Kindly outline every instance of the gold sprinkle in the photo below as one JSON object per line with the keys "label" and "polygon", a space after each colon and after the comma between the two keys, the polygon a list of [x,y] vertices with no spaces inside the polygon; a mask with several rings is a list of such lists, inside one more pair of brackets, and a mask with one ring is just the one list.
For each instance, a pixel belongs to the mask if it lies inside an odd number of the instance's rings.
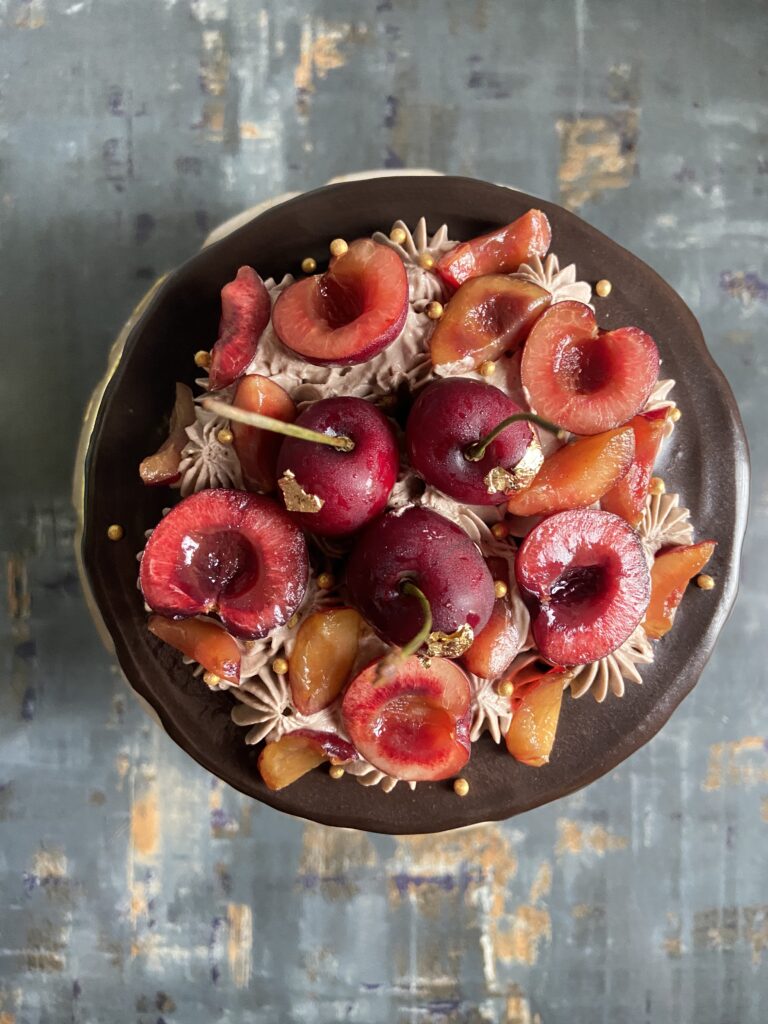
{"label": "gold sprinkle", "polygon": [[468,781],[464,778],[458,778],[454,781],[453,786],[454,792],[460,797],[464,797],[468,795],[470,787]]}
{"label": "gold sprinkle", "polygon": [[207,671],[203,675],[203,679],[204,683],[210,687],[214,687],[220,684],[221,680],[220,676],[212,672]]}
{"label": "gold sprinkle", "polygon": [[318,588],[322,590],[330,590],[335,584],[335,578],[330,572],[323,572],[318,575],[317,580]]}
{"label": "gold sprinkle", "polygon": [[272,670],[278,675],[285,675],[288,671],[288,663],[286,659],[282,657],[277,657],[272,663]]}
{"label": "gold sprinkle", "polygon": [[107,530],[107,537],[112,541],[118,541],[124,537],[124,530],[122,526],[118,524],[111,524]]}
{"label": "gold sprinkle", "polygon": [[649,493],[653,495],[662,495],[666,492],[665,484],[662,478],[658,477],[652,477],[649,486]]}
{"label": "gold sprinkle", "polygon": [[421,255],[419,259],[419,263],[422,268],[426,270],[432,270],[435,265],[435,260],[431,253],[426,252]]}
{"label": "gold sprinkle", "polygon": [[332,765],[329,770],[329,774],[332,779],[337,780],[341,779],[345,774],[345,769],[340,765]]}
{"label": "gold sprinkle", "polygon": [[612,283],[606,279],[600,279],[595,286],[595,291],[599,297],[604,298],[610,294],[612,290]]}
{"label": "gold sprinkle", "polygon": [[490,359],[480,364],[477,371],[484,377],[492,377],[496,370],[496,363]]}
{"label": "gold sprinkle", "polygon": [[507,538],[509,534],[509,528],[505,523],[499,522],[491,526],[491,531],[494,537],[499,540]]}
{"label": "gold sprinkle", "polygon": [[295,628],[298,622],[299,618],[298,613],[294,613],[294,615],[288,620],[287,624],[288,628]]}
{"label": "gold sprinkle", "polygon": [[511,680],[506,680],[498,684],[497,691],[500,696],[505,697],[511,697],[514,691],[514,685]]}
{"label": "gold sprinkle", "polygon": [[508,585],[504,581],[498,580],[494,582],[494,590],[496,598],[501,599],[507,596],[508,592]]}
{"label": "gold sprinkle", "polygon": [[457,658],[464,654],[474,642],[474,633],[469,623],[465,623],[452,633],[447,633],[440,631],[434,631],[429,634],[426,643],[426,652],[429,657]]}
{"label": "gold sprinkle", "polygon": [[347,242],[341,238],[335,238],[330,244],[330,252],[333,257],[339,257],[347,253],[349,247]]}
{"label": "gold sprinkle", "polygon": [[307,257],[301,261],[301,270],[307,274],[311,274],[315,272],[317,268],[317,263],[315,259],[311,257]]}
{"label": "gold sprinkle", "polygon": [[431,301],[426,308],[426,313],[429,319],[434,320],[438,320],[443,316],[444,310],[443,304],[437,301]]}
{"label": "gold sprinkle", "polygon": [[696,579],[696,585],[703,590],[712,590],[715,586],[715,580],[711,575],[705,574],[699,574]]}
{"label": "gold sprinkle", "polygon": [[407,239],[407,233],[403,227],[394,227],[390,232],[389,237],[392,242],[399,245],[403,245]]}
{"label": "gold sprinkle", "polygon": [[234,439],[233,432],[228,428],[222,428],[217,433],[217,440],[224,445],[228,445],[232,443]]}
{"label": "gold sprinkle", "polygon": [[209,351],[204,350],[200,350],[195,353],[194,359],[195,365],[201,368],[209,368],[211,363],[211,355]]}
{"label": "gold sprinkle", "polygon": [[306,492],[297,481],[294,473],[290,470],[286,470],[283,475],[277,482],[283,495],[286,510],[293,512],[314,513],[319,512],[325,503],[324,499],[316,495]]}
{"label": "gold sprinkle", "polygon": [[669,413],[669,417],[673,422],[677,422],[681,419],[682,413],[678,406],[674,406]]}

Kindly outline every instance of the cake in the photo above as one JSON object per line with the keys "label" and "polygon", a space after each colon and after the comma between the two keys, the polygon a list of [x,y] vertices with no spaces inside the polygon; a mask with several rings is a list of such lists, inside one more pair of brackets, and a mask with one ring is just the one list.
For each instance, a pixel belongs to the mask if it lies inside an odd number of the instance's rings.
{"label": "cake", "polygon": [[[508,815],[585,784],[649,738],[695,681],[730,602],[740,536],[744,446],[733,404],[682,301],[648,268],[567,212],[512,191],[462,179],[414,178],[331,187],[269,211],[197,257],[171,277],[137,326],[102,407],[101,431],[91,441],[89,485],[94,507],[116,499],[95,484],[140,451],[143,484],[124,483],[120,521],[137,544],[149,629],[141,620],[141,595],[126,588],[125,544],[84,544],[85,560],[129,679],[193,756],[235,785],[279,807],[327,822],[394,832],[427,831]],[[705,390],[708,423],[719,422],[723,455],[702,452],[699,432],[686,433],[687,410]],[[714,457],[722,470],[711,481],[730,515],[712,515],[715,495],[698,482]],[[276,424],[294,423],[300,436],[283,438],[261,428]],[[693,474],[675,479],[682,449]],[[300,224],[299,238],[285,239],[280,224]],[[120,585],[102,586],[110,559]],[[104,512],[88,505],[87,523],[104,522]],[[692,578],[676,627],[669,632],[686,584]],[[151,403],[139,395],[142,380],[153,381]],[[162,493],[166,515],[146,500]],[[172,338],[171,351],[157,349],[157,337]]]}

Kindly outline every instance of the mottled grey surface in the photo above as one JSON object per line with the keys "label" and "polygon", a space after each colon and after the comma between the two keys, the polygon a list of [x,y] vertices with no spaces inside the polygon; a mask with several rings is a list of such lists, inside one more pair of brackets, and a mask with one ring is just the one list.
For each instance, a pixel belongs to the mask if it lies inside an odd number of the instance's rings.
{"label": "mottled grey surface", "polygon": [[[296,0],[0,0],[0,273],[2,530],[0,540],[9,583],[3,607],[0,742],[0,1024],[135,1022],[479,1022],[562,1024],[577,1020],[757,1024],[768,1019],[768,900],[764,854],[768,825],[765,620],[768,457],[765,450],[768,304],[765,10],[757,0],[707,0],[694,4],[589,0],[566,3],[447,2],[307,3]],[[150,282],[190,253],[218,221],[280,191],[307,188],[348,170],[422,165],[511,183],[569,205],[659,269],[690,303],[739,399],[753,447],[754,501],[741,598],[700,685],[657,738],[623,767],[585,792],[512,822],[448,836],[397,841],[307,826],[255,805],[204,774],[143,715],[100,645],[80,596],[73,559],[69,481],[81,410],[104,367],[109,343]]]}

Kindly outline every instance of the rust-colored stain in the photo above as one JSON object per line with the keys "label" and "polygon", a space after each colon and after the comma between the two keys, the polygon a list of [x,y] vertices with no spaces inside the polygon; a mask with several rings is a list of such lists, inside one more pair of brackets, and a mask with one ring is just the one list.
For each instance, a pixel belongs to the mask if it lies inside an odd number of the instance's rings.
{"label": "rust-colored stain", "polygon": [[672,959],[677,959],[681,958],[685,950],[682,938],[682,925],[679,913],[667,913],[669,930],[662,943],[662,947],[667,956]]}
{"label": "rust-colored stain", "polygon": [[629,187],[637,168],[638,117],[636,110],[630,109],[609,115],[570,117],[558,120],[556,126],[561,142],[561,150],[558,177],[563,204],[570,209],[577,209],[608,191]]}
{"label": "rust-colored stain", "polygon": [[761,964],[763,952],[768,948],[768,904],[737,907],[716,907],[697,912],[694,916],[693,929],[693,947],[696,952],[709,951],[736,951],[743,945],[750,949],[753,966]]}
{"label": "rust-colored stain", "polygon": [[374,868],[378,863],[377,854],[369,838],[365,833],[333,829],[314,823],[307,823],[304,828],[297,883],[298,887],[306,891],[318,890],[327,900],[350,900],[359,892],[358,876],[361,869]]}
{"label": "rust-colored stain", "polygon": [[44,0],[22,0],[18,10],[14,19],[14,24],[17,29],[28,30],[36,30],[45,27],[46,23],[45,12],[45,5]]}
{"label": "rust-colored stain", "polygon": [[146,793],[134,800],[131,807],[130,830],[131,842],[134,854],[138,859],[151,858],[158,852],[161,816],[156,789],[152,784]]}
{"label": "rust-colored stain", "polygon": [[761,801],[761,817],[764,822],[768,823],[768,797],[764,797]]}
{"label": "rust-colored stain", "polygon": [[349,39],[351,28],[349,24],[330,24],[319,22],[314,25],[308,18],[302,26],[299,51],[299,59],[294,72],[294,84],[297,91],[314,92],[315,88],[314,82],[315,78],[325,78],[329,71],[343,67],[347,60],[338,48]]}
{"label": "rust-colored stain", "polygon": [[628,838],[613,833],[601,825],[589,825],[566,818],[559,818],[557,822],[558,837],[555,847],[555,853],[558,858],[564,855],[578,855],[586,853],[595,853],[602,857],[608,852],[623,850],[628,846]]}
{"label": "rust-colored stain", "polygon": [[764,738],[757,736],[748,736],[736,741],[720,742],[710,745],[706,779],[702,784],[702,789],[709,792],[718,790],[726,786],[751,786],[768,781],[768,749]]}
{"label": "rust-colored stain", "polygon": [[542,1024],[542,1017],[537,1013],[532,1013],[529,1001],[524,994],[519,985],[514,984],[506,999],[505,1011],[502,1024]]}
{"label": "rust-colored stain", "polygon": [[544,861],[540,864],[530,890],[528,902],[517,906],[512,915],[511,923],[498,928],[496,940],[496,956],[503,961],[521,963],[531,965],[537,961],[540,944],[551,939],[551,918],[548,909],[544,906],[539,905],[551,891],[552,877],[552,869],[549,861]]}
{"label": "rust-colored stain", "polygon": [[63,928],[46,919],[38,925],[31,926],[27,932],[25,954],[25,961],[27,970],[48,973],[61,973],[65,967],[65,952],[66,946]]}
{"label": "rust-colored stain", "polygon": [[227,96],[231,71],[231,58],[225,35],[219,28],[205,28],[202,33],[202,38],[199,77],[201,88],[206,98],[204,102],[200,127],[204,129],[206,137],[212,141],[222,141],[224,137],[226,114]]}
{"label": "rust-colored stain", "polygon": [[247,904],[229,903],[227,907],[227,925],[228,929],[227,948],[227,958],[233,982],[236,988],[246,988],[250,982],[253,939],[253,925],[251,908]]}
{"label": "rust-colored stain", "polygon": [[16,1024],[16,1015],[9,1012],[3,1011],[0,1014],[0,1024]]}

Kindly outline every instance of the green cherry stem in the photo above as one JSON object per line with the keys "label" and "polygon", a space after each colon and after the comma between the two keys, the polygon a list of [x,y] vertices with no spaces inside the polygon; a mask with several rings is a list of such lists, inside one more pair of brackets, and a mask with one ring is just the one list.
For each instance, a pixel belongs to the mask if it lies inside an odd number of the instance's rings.
{"label": "green cherry stem", "polygon": [[240,408],[212,398],[205,398],[202,403],[205,409],[227,419],[236,421],[250,426],[268,430],[290,437],[331,446],[342,452],[351,452],[355,446],[355,441],[344,435],[328,435],[265,415]]}
{"label": "green cherry stem", "polygon": [[416,653],[427,640],[432,631],[433,619],[430,603],[422,590],[411,581],[406,579],[401,586],[401,593],[415,598],[421,607],[423,615],[423,623],[421,628],[415,636],[405,645],[401,649],[400,654],[403,659],[407,658]]}
{"label": "green cherry stem", "polygon": [[555,435],[557,439],[562,441],[567,439],[567,432],[549,421],[533,413],[522,412],[510,416],[502,421],[482,439],[467,446],[464,450],[464,456],[468,461],[477,462],[482,460],[488,447],[507,427],[516,422],[523,421],[528,421]]}

